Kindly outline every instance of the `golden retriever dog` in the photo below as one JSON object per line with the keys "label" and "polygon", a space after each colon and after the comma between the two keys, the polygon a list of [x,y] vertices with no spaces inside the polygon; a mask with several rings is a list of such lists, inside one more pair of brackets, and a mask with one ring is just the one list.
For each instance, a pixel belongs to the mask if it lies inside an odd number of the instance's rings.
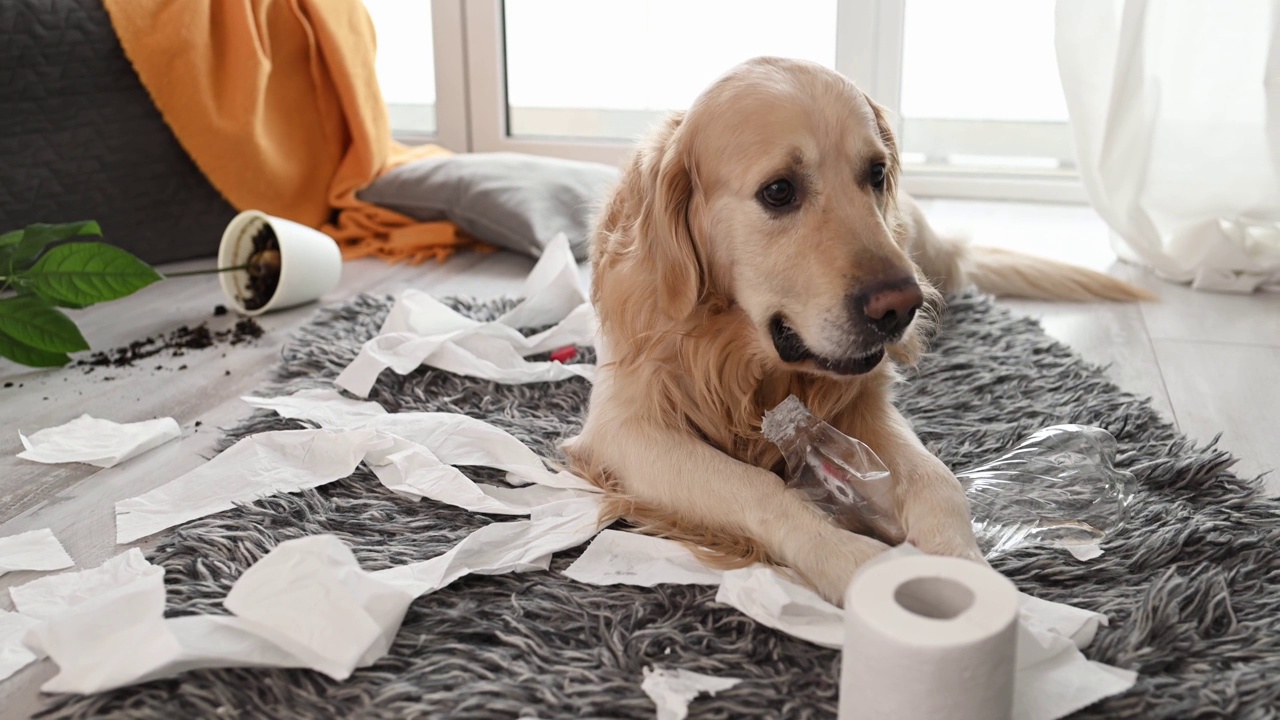
{"label": "golden retriever dog", "polygon": [[593,299],[600,321],[598,373],[584,429],[564,447],[575,469],[607,490],[609,518],[623,517],[644,530],[684,541],[725,566],[764,560],[789,567],[836,604],[858,566],[889,547],[881,540],[845,531],[796,492],[784,488],[781,455],[759,432],[763,414],[793,393],[818,416],[874,449],[893,474],[897,516],[908,540],[924,551],[981,560],[962,488],[948,467],[928,452],[891,400],[897,365],[912,363],[923,351],[928,322],[945,295],[971,284],[992,293],[1056,299],[1142,299],[1146,292],[1100,273],[1019,254],[971,248],[935,235],[912,200],[899,191],[896,141],[882,109],[844,77],[815,63],[759,57],[731,69],[701,94],[687,111],[671,115],[637,151],[599,217],[593,240]]}

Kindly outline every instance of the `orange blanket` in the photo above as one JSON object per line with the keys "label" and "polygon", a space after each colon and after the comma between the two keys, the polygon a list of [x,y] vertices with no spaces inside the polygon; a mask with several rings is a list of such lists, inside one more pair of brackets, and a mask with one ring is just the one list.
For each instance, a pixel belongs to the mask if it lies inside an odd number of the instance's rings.
{"label": "orange blanket", "polygon": [[357,200],[356,192],[396,165],[416,158],[449,153],[438,145],[408,148],[392,141],[388,117],[375,72],[375,32],[362,0],[104,0],[116,33],[142,82],[181,144],[213,185],[238,209],[255,209],[316,227],[337,239],[346,258],[376,255],[396,260],[443,259],[465,241],[450,222],[418,223],[404,215]]}

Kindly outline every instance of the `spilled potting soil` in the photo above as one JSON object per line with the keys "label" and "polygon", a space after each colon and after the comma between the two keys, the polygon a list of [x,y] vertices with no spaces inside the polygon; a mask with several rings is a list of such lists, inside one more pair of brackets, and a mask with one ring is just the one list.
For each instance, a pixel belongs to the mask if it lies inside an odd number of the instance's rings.
{"label": "spilled potting soil", "polygon": [[247,269],[248,282],[247,286],[248,296],[243,298],[244,307],[250,311],[259,309],[266,305],[275,293],[280,278],[281,262],[278,240],[272,227],[268,224],[259,229],[253,238],[253,245]]}
{"label": "spilled potting soil", "polygon": [[[125,346],[97,352],[75,362],[74,366],[85,368],[85,373],[90,373],[99,367],[131,367],[140,361],[163,354],[169,357],[180,357],[190,351],[203,349],[222,344],[239,345],[261,338],[265,330],[252,318],[242,318],[232,327],[224,330],[212,331],[205,322],[195,326],[182,326],[167,334],[159,334],[134,341]],[[215,315],[225,314],[225,309],[220,314],[215,307]],[[178,370],[186,369],[186,365],[181,365]],[[155,369],[162,369],[158,364]]]}

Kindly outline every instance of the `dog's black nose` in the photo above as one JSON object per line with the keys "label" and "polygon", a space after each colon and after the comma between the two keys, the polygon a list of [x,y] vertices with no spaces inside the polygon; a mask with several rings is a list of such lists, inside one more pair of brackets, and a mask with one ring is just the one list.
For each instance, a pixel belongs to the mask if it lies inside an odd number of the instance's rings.
{"label": "dog's black nose", "polygon": [[880,284],[866,289],[855,297],[855,310],[874,331],[885,338],[893,339],[905,331],[923,303],[923,293],[917,282],[913,279],[909,278]]}

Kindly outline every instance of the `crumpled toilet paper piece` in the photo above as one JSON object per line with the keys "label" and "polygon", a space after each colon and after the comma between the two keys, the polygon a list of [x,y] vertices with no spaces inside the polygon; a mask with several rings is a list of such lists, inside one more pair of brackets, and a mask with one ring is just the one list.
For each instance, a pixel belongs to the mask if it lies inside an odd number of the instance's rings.
{"label": "crumpled toilet paper piece", "polygon": [[140,579],[163,576],[163,569],[146,560],[141,550],[133,548],[108,560],[94,568],[44,577],[8,589],[16,610],[23,615],[39,620],[47,620],[68,609],[95,598],[109,594]]}
{"label": "crumpled toilet paper piece", "polygon": [[11,536],[0,538],[0,576],[11,571],[49,571],[71,567],[74,563],[50,528],[44,528]]}
{"label": "crumpled toilet paper piece", "polygon": [[386,410],[378,402],[348,398],[335,389],[303,389],[292,394],[272,397],[242,396],[242,400],[254,407],[270,410],[285,418],[310,421],[323,428],[338,429],[356,429],[364,427],[373,419],[387,415]]}
{"label": "crumpled toilet paper piece", "polygon": [[578,498],[550,504],[536,509],[531,513],[530,520],[492,523],[473,532],[449,551],[428,561],[376,571],[374,575],[415,595],[421,595],[446,586],[466,574],[495,574],[500,572],[546,570],[554,552],[581,545],[598,532],[601,503],[599,497],[585,494]]}
{"label": "crumpled toilet paper piece", "polygon": [[[1104,698],[1128,690],[1136,681],[1136,673],[1087,660],[1079,651],[1092,641],[1099,626],[1106,623],[1105,615],[1021,594],[1013,720],[1055,720]],[[824,647],[840,650],[844,641],[844,613],[806,587],[787,577],[784,570],[760,564],[722,572],[706,569],[704,584],[720,583],[716,601],[731,606],[761,624]],[[581,581],[596,584],[628,583],[649,586],[663,582],[696,582],[698,575],[687,568],[688,549],[681,555],[674,540],[631,533],[601,534],[580,560],[566,569],[566,574]],[[921,552],[910,545],[902,545],[878,556],[872,563]],[[631,535],[625,541],[617,535]]]}
{"label": "crumpled toilet paper piece", "polygon": [[1017,640],[1013,714],[1013,720],[1054,720],[1069,715],[1102,699],[1125,691],[1135,684],[1137,673],[1086,659],[1072,639],[1056,632],[1033,626],[1026,622],[1027,610],[1025,604],[1020,612]]}
{"label": "crumpled toilet paper piece", "polygon": [[715,601],[729,605],[761,624],[824,647],[839,649],[843,644],[843,615],[840,609],[826,601],[807,587],[785,577],[780,570],[762,564],[725,571]]}
{"label": "crumpled toilet paper piece", "polygon": [[462,414],[431,412],[386,413],[375,403],[349,399],[332,390],[305,390],[291,395],[268,398],[249,396],[241,398],[251,406],[273,410],[283,417],[306,420],[330,429],[371,429],[386,433],[423,446],[442,462],[453,466],[468,465],[491,467],[508,471],[507,481],[514,485],[533,483],[554,487],[598,492],[599,488],[572,473],[549,471],[543,459],[517,438],[495,426],[478,419]]}
{"label": "crumpled toilet paper piece", "polygon": [[27,645],[47,655],[59,666],[59,673],[41,688],[46,692],[93,693],[171,676],[194,669],[218,667],[268,667],[311,668],[341,681],[356,669],[374,663],[388,651],[412,599],[439,589],[468,574],[495,574],[547,568],[552,553],[583,543],[598,530],[600,502],[597,496],[586,495],[537,509],[530,520],[493,523],[474,532],[445,553],[425,561],[371,573],[360,569],[350,549],[335,536],[323,535],[285,541],[248,569],[234,584],[224,603],[234,616],[189,616],[165,620],[163,576],[146,577],[74,607],[28,632]]}
{"label": "crumpled toilet paper piece", "polygon": [[696,557],[691,550],[682,543],[637,533],[606,529],[599,533],[579,558],[564,570],[563,574],[577,581],[597,585],[611,585],[620,584],[649,587],[661,584],[691,584],[714,585],[720,583],[723,572],[709,567]]}
{"label": "crumpled toilet paper piece", "polygon": [[22,639],[29,630],[41,621],[18,613],[0,610],[0,681],[4,680],[39,658],[23,644]]}
{"label": "crumpled toilet paper piece", "polygon": [[653,667],[646,667],[643,671],[644,679],[641,685],[642,690],[653,700],[657,709],[656,720],[685,720],[688,715],[688,704],[700,694],[707,693],[714,696],[717,692],[731,688],[740,683],[741,679],[711,676],[681,669],[669,669]]}
{"label": "crumpled toilet paper piece", "polygon": [[[594,380],[595,365],[527,361],[525,357],[570,345],[591,345],[596,332],[597,319],[579,278],[577,266],[564,234],[559,235],[550,243],[523,286],[521,303],[495,321],[483,322],[464,317],[425,293],[409,289],[399,296],[377,336],[366,342],[353,362],[337,377],[336,385],[361,397],[366,397],[380,373],[388,367],[403,376],[424,364],[462,375],[509,384],[556,381],[576,376]],[[525,338],[518,328],[553,326],[535,335]]]}
{"label": "crumpled toilet paper piece", "polygon": [[[476,512],[527,515],[536,508],[600,489],[574,474],[549,470],[543,460],[514,436],[475,418],[453,413],[385,413],[374,403],[349,400],[331,391],[309,391],[279,398],[245,398],[255,406],[273,409],[287,417],[307,420],[336,427],[266,432],[244,438],[206,464],[146,494],[117,503],[117,542],[123,543],[272,494],[313,488],[351,475],[360,462],[365,460],[384,486],[404,496],[432,499]],[[456,467],[461,464],[504,469],[511,484],[533,486],[508,488],[473,482]]]}
{"label": "crumpled toilet paper piece", "polygon": [[457,468],[444,462],[425,446],[392,435],[392,444],[388,449],[369,452],[366,459],[381,483],[389,489],[406,496],[427,498],[475,512],[510,515],[528,515],[535,508],[553,502],[578,496],[582,491],[538,485],[509,488],[474,482]]}
{"label": "crumpled toilet paper piece", "polygon": [[244,438],[203,465],[143,495],[120,501],[116,505],[117,543],[128,543],[170,527],[234,507],[236,502],[248,502],[273,494],[311,488],[350,476],[369,450],[389,445],[391,440],[371,430],[345,431],[307,429],[264,432]]}
{"label": "crumpled toilet paper piece", "polygon": [[108,594],[141,578],[161,574],[162,570],[146,561],[140,550],[132,549],[95,568],[41,578],[9,589],[9,593],[18,612],[0,611],[0,681],[40,658],[22,642],[28,631],[65,610],[88,600]]}
{"label": "crumpled toilet paper piece", "polygon": [[181,436],[181,431],[176,421],[169,417],[131,423],[118,423],[84,414],[62,425],[40,430],[29,436],[18,433],[25,450],[17,454],[19,458],[47,464],[68,463],[86,463],[107,469]]}
{"label": "crumpled toilet paper piece", "polygon": [[573,255],[567,236],[563,233],[557,233],[548,244],[541,257],[526,279],[517,295],[521,300],[515,307],[498,318],[498,322],[517,328],[529,328],[542,326],[564,317],[589,301],[588,293],[582,284],[577,262]]}

